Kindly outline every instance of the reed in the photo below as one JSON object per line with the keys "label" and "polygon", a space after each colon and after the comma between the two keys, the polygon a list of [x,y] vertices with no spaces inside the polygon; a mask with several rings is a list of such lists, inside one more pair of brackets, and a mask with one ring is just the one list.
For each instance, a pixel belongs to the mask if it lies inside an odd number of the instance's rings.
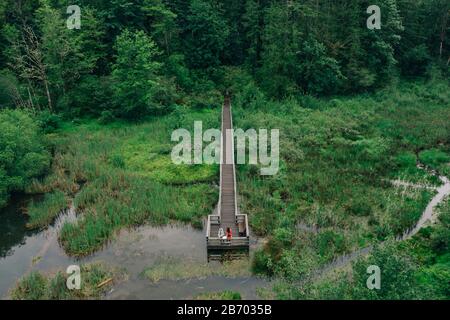
{"label": "reed", "polygon": [[173,219],[201,227],[203,218],[213,210],[218,198],[218,189],[212,186],[218,183],[218,165],[173,165],[169,154],[174,143],[170,142],[171,130],[180,127],[191,128],[195,120],[203,120],[205,125],[218,126],[220,117],[217,110],[194,113],[177,113],[141,124],[116,123],[102,127],[90,121],[74,127],[65,125],[63,130],[49,137],[50,143],[55,151],[51,174],[42,180],[34,180],[28,192],[44,191],[59,197],[51,196],[49,200],[32,206],[29,211],[36,216],[36,224],[44,226],[52,221],[48,218],[56,216],[54,210],[46,210],[63,198],[73,197],[74,206],[78,214],[77,221],[64,223],[59,234],[59,240],[68,254],[79,256],[87,255],[99,249],[113,237],[116,232],[123,228],[132,227],[146,223],[157,225],[167,224]]}
{"label": "reed", "polygon": [[30,273],[19,280],[14,288],[10,292],[10,297],[14,300],[71,300],[98,299],[116,282],[122,278],[122,273],[107,266],[101,263],[94,263],[81,266],[80,274],[82,275],[81,282],[81,286],[80,290],[68,290],[66,283],[68,275],[61,271],[51,275],[46,275],[36,271]]}
{"label": "reed", "polygon": [[45,195],[43,200],[39,201],[31,201],[26,212],[29,217],[26,227],[30,229],[41,228],[46,226],[52,222],[57,216],[60,213],[66,208],[68,207],[68,199],[64,193],[58,190],[51,193]]}

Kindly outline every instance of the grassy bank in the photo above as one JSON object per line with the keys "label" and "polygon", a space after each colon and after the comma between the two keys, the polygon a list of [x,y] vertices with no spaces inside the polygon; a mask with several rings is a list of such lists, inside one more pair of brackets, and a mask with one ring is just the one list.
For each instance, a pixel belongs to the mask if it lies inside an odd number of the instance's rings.
{"label": "grassy bank", "polygon": [[120,279],[120,273],[105,266],[105,265],[98,263],[81,266],[80,272],[81,280],[81,286],[80,290],[68,290],[66,283],[68,275],[61,271],[53,275],[47,275],[37,272],[32,272],[19,280],[15,287],[11,290],[10,295],[13,300],[64,300],[87,299],[99,299],[114,283]]}
{"label": "grassy bank", "polygon": [[[74,205],[79,216],[77,222],[63,224],[59,237],[66,253],[79,256],[88,254],[98,249],[114,236],[115,232],[124,227],[130,227],[149,222],[156,225],[166,224],[173,220],[191,223],[195,226],[201,226],[203,217],[211,212],[218,199],[218,189],[213,186],[218,180],[218,165],[176,165],[172,163],[170,156],[171,147],[178,142],[171,142],[171,134],[174,129],[185,128],[191,131],[195,120],[201,120],[205,128],[218,128],[220,121],[220,114],[218,110],[209,110],[193,113],[180,108],[171,115],[140,124],[118,123],[103,125],[93,122],[76,125],[67,123],[61,130],[48,136],[54,155],[51,174],[42,180],[34,180],[28,189],[29,192],[50,193],[56,195],[74,198]],[[30,226],[49,224],[55,210],[47,210],[47,217],[34,204],[29,211],[31,215],[36,217]],[[53,195],[40,206],[49,209]]]}

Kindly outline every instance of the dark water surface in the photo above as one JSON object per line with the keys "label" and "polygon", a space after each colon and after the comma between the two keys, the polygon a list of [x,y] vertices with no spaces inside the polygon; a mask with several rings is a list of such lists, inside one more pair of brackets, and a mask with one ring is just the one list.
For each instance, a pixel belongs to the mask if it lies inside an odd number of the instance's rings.
{"label": "dark water surface", "polygon": [[31,198],[21,195],[13,195],[8,206],[0,210],[0,258],[14,254],[14,247],[18,244],[23,244],[26,237],[35,234],[37,231],[31,231],[26,229],[26,220],[22,212]]}
{"label": "dark water surface", "polygon": [[108,299],[188,299],[200,293],[227,290],[239,291],[245,299],[257,298],[256,291],[257,287],[266,287],[269,283],[265,280],[253,277],[230,278],[220,277],[209,277],[202,279],[193,279],[185,281],[160,281],[156,284],[152,284],[142,276],[143,270],[164,257],[171,257],[206,264],[207,256],[204,231],[195,229],[185,225],[176,225],[161,227],[143,226],[133,230],[125,230],[121,232],[102,250],[91,256],[81,259],[77,259],[67,256],[58,243],[58,230],[64,221],[76,219],[76,215],[73,209],[62,212],[56,221],[45,230],[37,231],[30,231],[25,228],[26,217],[22,212],[21,208],[25,207],[30,198],[13,198],[11,204],[7,207],[0,211],[0,246],[1,250],[0,259],[0,297],[7,298],[8,292],[22,276],[33,270],[39,270],[47,273],[66,270],[69,265],[102,261],[109,265],[123,269],[127,274],[127,279],[114,286],[110,292],[104,297]]}

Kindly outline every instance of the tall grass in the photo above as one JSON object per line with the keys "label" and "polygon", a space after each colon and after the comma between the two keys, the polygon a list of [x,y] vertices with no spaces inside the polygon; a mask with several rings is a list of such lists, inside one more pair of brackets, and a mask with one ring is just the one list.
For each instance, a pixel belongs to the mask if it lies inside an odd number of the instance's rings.
{"label": "tall grass", "polygon": [[[119,280],[120,276],[119,272],[111,269],[100,263],[94,263],[92,264],[82,265],[80,270],[81,278],[81,286],[80,290],[68,290],[66,283],[68,275],[60,271],[51,276],[48,276],[36,271],[30,273],[19,280],[15,287],[11,290],[10,295],[13,300],[63,300],[86,299],[96,299],[100,298],[102,294],[106,292],[115,281]],[[112,279],[100,287],[101,283],[110,279]]]}
{"label": "tall grass", "polygon": [[211,292],[203,293],[199,294],[194,297],[195,300],[242,300],[241,294],[238,292],[226,290],[225,291],[217,292]]}
{"label": "tall grass", "polygon": [[[401,83],[397,86],[369,95],[323,99],[308,97],[292,98],[282,102],[266,101],[255,104],[234,104],[234,127],[280,129],[280,169],[278,174],[272,177],[261,177],[256,166],[242,165],[237,167],[239,192],[241,196],[241,211],[249,214],[252,231],[270,238],[261,255],[257,268],[268,273],[290,278],[297,278],[345,253],[401,234],[418,220],[427,203],[432,198],[432,193],[419,190],[404,190],[393,187],[388,181],[397,178],[434,184],[440,181],[416,167],[418,159],[444,171],[448,166],[448,158],[450,154],[450,94],[447,81],[440,80],[429,83]],[[245,101],[239,96],[245,93],[238,93],[234,101]]]}
{"label": "tall grass", "polygon": [[27,210],[27,214],[29,217],[26,227],[32,229],[46,226],[52,222],[60,212],[68,206],[68,200],[65,194],[58,190],[51,193],[45,195],[43,200],[38,202],[32,201]]}
{"label": "tall grass", "polygon": [[211,212],[218,199],[218,189],[212,186],[218,182],[218,165],[184,165],[176,166],[171,162],[169,154],[174,143],[170,140],[173,129],[182,128],[191,129],[195,120],[202,120],[205,129],[219,127],[220,114],[218,110],[190,113],[186,110],[178,110],[171,115],[140,124],[117,123],[105,126],[90,122],[75,127],[65,125],[64,130],[48,137],[55,152],[51,175],[40,181],[35,180],[29,191],[63,193],[74,197],[74,205],[79,214],[76,222],[65,223],[60,232],[59,239],[67,253],[79,256],[89,254],[102,247],[119,229],[149,223],[159,225],[175,220],[191,223],[195,226],[202,226],[202,218]]}

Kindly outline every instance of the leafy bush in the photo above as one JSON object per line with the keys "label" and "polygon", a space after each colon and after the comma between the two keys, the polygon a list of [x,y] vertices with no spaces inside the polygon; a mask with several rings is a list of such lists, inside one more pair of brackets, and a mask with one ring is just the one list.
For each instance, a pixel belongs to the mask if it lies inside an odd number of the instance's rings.
{"label": "leafy bush", "polygon": [[431,245],[434,251],[440,254],[446,254],[450,253],[450,201],[447,201],[446,205],[440,210],[439,220],[440,224],[433,230],[431,237]]}
{"label": "leafy bush", "polygon": [[166,86],[167,90],[161,88],[163,77],[160,75],[162,64],[156,60],[160,53],[154,41],[144,31],[132,32],[128,30],[124,30],[116,39],[115,49],[117,52],[117,59],[114,65],[112,74],[113,82],[114,99],[116,106],[116,114],[122,117],[132,119],[138,119],[139,117],[151,114],[161,114],[166,107],[161,102],[167,103],[168,98],[172,95],[170,87]]}
{"label": "leafy bush", "polygon": [[22,191],[32,178],[38,177],[45,173],[49,166],[50,162],[50,155],[45,148],[42,135],[37,121],[33,119],[30,115],[22,111],[9,109],[0,111],[0,175],[1,179],[0,186],[0,207],[4,206],[8,198],[9,192],[18,191]]}
{"label": "leafy bush", "polygon": [[414,153],[409,152],[406,152],[398,155],[394,160],[398,167],[403,168],[408,168],[415,167],[416,165],[416,155],[415,157]]}
{"label": "leafy bush", "polygon": [[424,43],[420,45],[408,50],[403,56],[401,62],[401,70],[404,75],[413,76],[421,76],[425,75],[428,70],[429,70],[432,59],[430,55],[427,47]]}
{"label": "leafy bush", "polygon": [[107,124],[113,122],[115,119],[114,113],[110,110],[103,110],[98,120],[100,124]]}
{"label": "leafy bush", "polygon": [[345,252],[346,250],[346,242],[345,238],[342,234],[338,234],[332,231],[325,231],[318,234],[317,243],[319,254],[323,257],[331,256],[334,257]]}
{"label": "leafy bush", "polygon": [[252,272],[256,274],[271,275],[273,272],[271,259],[269,254],[267,254],[264,250],[260,250],[256,252],[255,251],[254,257],[252,263]]}
{"label": "leafy bush", "polygon": [[188,98],[187,103],[191,108],[196,109],[219,108],[224,96],[218,91],[216,90],[210,90],[208,91],[203,91],[196,94]]}
{"label": "leafy bush", "polygon": [[61,125],[62,121],[60,116],[51,112],[47,110],[41,112],[37,114],[37,119],[39,122],[41,127],[45,133],[51,133],[61,127]]}
{"label": "leafy bush", "polygon": [[252,81],[251,81],[243,86],[242,86],[235,96],[234,103],[241,106],[246,109],[254,109],[263,107],[266,102],[265,97],[263,93],[256,84]]}
{"label": "leafy bush", "polygon": [[429,150],[422,151],[419,155],[419,160],[420,158],[421,162],[430,167],[435,168],[439,167],[439,165],[444,164],[450,162],[450,155],[440,150],[436,149],[431,149]]}
{"label": "leafy bush", "polygon": [[[353,266],[354,279],[352,293],[354,299],[395,299],[412,299],[417,296],[417,283],[414,274],[417,267],[416,263],[410,258],[400,251],[393,245],[389,245],[385,247],[376,248],[372,254],[366,259],[362,258],[357,261]],[[380,290],[368,290],[366,284],[368,276],[367,267],[371,265],[375,265],[379,267],[381,271],[381,286]]]}
{"label": "leafy bush", "polygon": [[64,115],[72,118],[75,117],[80,117],[90,115],[101,118],[106,111],[112,112],[114,106],[112,82],[112,76],[104,76],[86,75],[77,81],[77,85],[64,97],[65,101],[59,101],[66,106],[60,106],[63,110]]}

